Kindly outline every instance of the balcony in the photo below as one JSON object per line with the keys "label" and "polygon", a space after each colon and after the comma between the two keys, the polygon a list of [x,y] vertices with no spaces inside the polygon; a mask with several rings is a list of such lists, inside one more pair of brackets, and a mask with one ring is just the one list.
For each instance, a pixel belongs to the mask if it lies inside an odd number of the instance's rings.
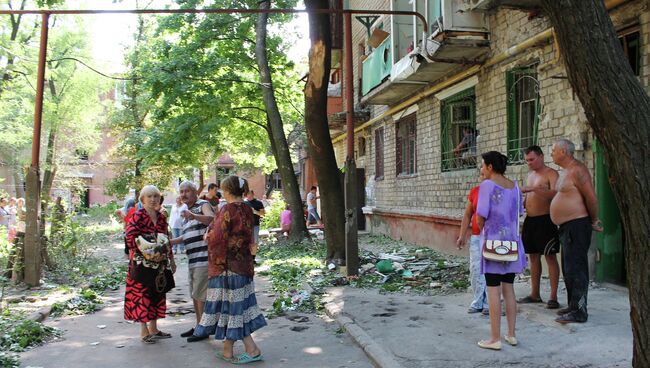
{"label": "balcony", "polygon": [[489,51],[489,37],[487,20],[484,11],[469,10],[468,6],[453,0],[417,0],[409,3],[403,2],[392,10],[410,10],[417,11],[426,16],[429,27],[426,33],[419,21],[412,16],[399,15],[382,18],[381,27],[390,20],[390,35],[363,61],[362,82],[362,103],[374,105],[393,105],[405,99],[431,84],[472,65],[482,64]]}

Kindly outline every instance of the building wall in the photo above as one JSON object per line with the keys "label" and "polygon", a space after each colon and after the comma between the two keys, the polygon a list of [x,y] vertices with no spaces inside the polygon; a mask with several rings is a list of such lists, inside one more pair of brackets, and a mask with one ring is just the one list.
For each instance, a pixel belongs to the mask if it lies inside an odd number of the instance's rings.
{"label": "building wall", "polygon": [[[470,187],[478,184],[478,172],[476,168],[442,173],[441,158],[441,144],[440,101],[433,96],[417,102],[417,174],[405,177],[396,176],[395,133],[395,121],[400,114],[386,118],[356,135],[368,134],[367,156],[356,165],[366,168],[367,183],[374,188],[366,191],[375,197],[368,199],[368,203],[374,203],[374,209],[368,209],[372,231],[454,253],[452,245],[457,234]],[[475,87],[476,99],[476,128],[481,132],[476,144],[478,153],[494,150],[506,153],[507,144],[507,109],[506,72],[514,68],[537,63],[540,101],[542,107],[538,128],[538,144],[546,153],[545,158],[549,166],[558,169],[551,161],[550,148],[555,140],[564,136],[576,144],[576,158],[584,162],[594,174],[594,153],[591,147],[593,136],[581,105],[571,88],[561,58],[551,40],[543,45],[528,49],[514,58],[481,71],[478,75],[478,83]],[[541,17],[530,18],[527,12],[508,9],[499,9],[489,15],[491,34],[491,57],[549,28],[548,19]],[[618,28],[637,22],[641,24],[641,80],[647,89],[650,82],[650,13],[646,10],[639,12],[638,2],[633,2],[612,11],[612,18]],[[375,167],[374,130],[384,126],[384,180],[374,181]],[[526,164],[515,164],[508,167],[507,176],[522,183],[528,172]],[[345,155],[345,140],[335,143],[337,162],[342,165]],[[379,116],[387,107],[373,107],[371,117]],[[361,36],[355,32],[355,45]]]}

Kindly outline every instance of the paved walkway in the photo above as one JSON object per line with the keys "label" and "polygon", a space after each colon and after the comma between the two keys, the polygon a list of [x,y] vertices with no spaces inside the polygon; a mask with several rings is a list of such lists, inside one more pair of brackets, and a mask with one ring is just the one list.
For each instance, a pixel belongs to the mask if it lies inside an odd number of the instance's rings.
{"label": "paved walkway", "polygon": [[[596,287],[589,290],[589,321],[584,324],[562,325],[554,322],[555,314],[540,304],[519,305],[517,328],[518,346],[513,347],[503,343],[502,351],[491,351],[480,349],[476,341],[489,337],[489,318],[480,314],[466,314],[471,297],[468,293],[436,297],[401,294],[380,294],[376,291],[347,287],[330,289],[328,311],[332,314],[347,317],[367,335],[361,337],[364,346],[382,349],[385,354],[379,354],[378,365],[386,367],[528,367],[552,368],[587,367],[631,367],[632,349],[632,336],[629,315],[628,294],[624,289]],[[528,295],[528,283],[516,283],[517,296]],[[502,334],[506,333],[506,320],[502,317]],[[559,298],[563,306],[567,298],[563,292]]]}
{"label": "paved walkway", "polygon": [[[94,314],[77,317],[45,320],[45,324],[66,330],[62,340],[50,343],[21,354],[21,359],[23,367],[66,368],[115,368],[132,367],[145,368],[234,366],[216,359],[214,351],[221,348],[221,342],[211,339],[193,343],[188,343],[178,335],[193,325],[195,319],[194,314],[171,316],[159,322],[161,330],[172,333],[173,338],[159,341],[156,345],[145,345],[139,341],[139,325],[126,323],[123,318],[123,290],[108,295],[108,301],[113,304]],[[294,322],[282,316],[268,321],[269,325],[253,334],[264,355],[266,361],[253,364],[257,367],[328,367],[371,368],[372,364],[363,352],[348,335],[340,333],[338,324],[327,317],[322,318],[314,315],[303,315],[308,318],[308,322]],[[168,294],[168,310],[191,310],[191,300],[187,295],[187,267],[183,257],[176,280],[178,287]],[[270,308],[274,299],[268,296],[269,283],[262,278],[257,278],[258,301],[262,308]],[[240,342],[235,345],[235,353],[243,352],[243,346]]]}

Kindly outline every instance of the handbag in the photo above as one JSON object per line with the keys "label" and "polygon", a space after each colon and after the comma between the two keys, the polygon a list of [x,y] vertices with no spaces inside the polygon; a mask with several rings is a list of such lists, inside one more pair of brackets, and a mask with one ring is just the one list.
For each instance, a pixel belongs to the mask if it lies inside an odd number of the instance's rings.
{"label": "handbag", "polygon": [[141,263],[139,264],[133,261],[130,268],[131,278],[147,287],[151,291],[155,293],[164,294],[166,293],[175,287],[175,283],[172,271],[165,266],[162,265],[156,269],[148,267]]}
{"label": "handbag", "polygon": [[[484,244],[482,251],[482,254],[485,259],[493,261],[510,262],[518,261],[518,243],[517,239],[511,240],[505,240],[487,239]],[[519,228],[519,221],[520,199],[521,195],[519,190],[517,190],[517,203],[516,220],[518,225],[517,232]]]}

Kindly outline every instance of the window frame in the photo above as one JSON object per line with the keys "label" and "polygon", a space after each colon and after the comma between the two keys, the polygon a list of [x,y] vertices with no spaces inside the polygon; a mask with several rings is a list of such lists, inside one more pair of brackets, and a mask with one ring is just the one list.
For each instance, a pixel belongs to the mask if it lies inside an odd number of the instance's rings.
{"label": "window frame", "polygon": [[[506,71],[506,100],[507,122],[507,130],[506,151],[510,163],[517,164],[521,164],[525,163],[523,151],[528,145],[538,145],[538,134],[541,110],[538,75],[537,68],[538,64],[533,64],[528,66],[514,68]],[[527,137],[521,137],[522,125],[521,103],[535,101],[535,111],[531,129],[532,136]],[[524,96],[518,96],[519,90],[516,86],[522,81],[528,80],[529,78],[533,78],[534,98],[526,98],[524,91]],[[530,144],[522,146],[523,140],[530,140]]]}
{"label": "window frame", "polygon": [[375,181],[383,180],[385,175],[384,168],[384,158],[385,136],[385,129],[383,126],[374,130],[375,140],[374,138],[375,158]]}
{"label": "window frame", "polygon": [[[640,30],[640,26],[638,24],[619,30],[617,33],[618,38],[624,51],[624,55],[628,60],[632,69],[634,74],[638,77],[641,75],[642,64],[641,61],[641,53],[642,39]],[[630,41],[631,36],[636,36],[636,53],[634,63],[635,61],[636,69],[632,64],[631,55],[629,55],[629,47]]]}
{"label": "window frame", "polygon": [[396,136],[395,140],[396,164],[395,168],[397,177],[407,177],[417,174],[417,112],[415,112],[400,118],[395,124],[395,130]]}
{"label": "window frame", "polygon": [[469,124],[476,134],[476,91],[474,86],[473,86],[446,98],[441,101],[440,112],[441,129],[440,133],[441,145],[441,172],[455,171],[468,169],[476,167],[476,159],[466,161],[461,158],[450,157],[455,147],[449,146],[455,144],[450,139],[450,134],[453,134],[452,130],[454,122],[451,115],[454,107],[465,104],[469,104],[470,110]]}

